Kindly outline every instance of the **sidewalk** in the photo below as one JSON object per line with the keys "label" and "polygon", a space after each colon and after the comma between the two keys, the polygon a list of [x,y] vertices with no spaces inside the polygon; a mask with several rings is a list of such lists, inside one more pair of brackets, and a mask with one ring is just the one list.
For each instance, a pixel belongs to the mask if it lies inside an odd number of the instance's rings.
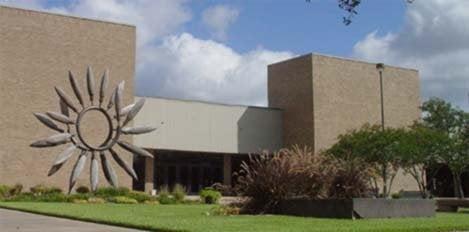
{"label": "sidewalk", "polygon": [[0,231],[5,232],[40,232],[44,231],[51,232],[142,232],[142,231],[105,225],[98,224],[65,219],[40,215],[4,209],[0,209]]}

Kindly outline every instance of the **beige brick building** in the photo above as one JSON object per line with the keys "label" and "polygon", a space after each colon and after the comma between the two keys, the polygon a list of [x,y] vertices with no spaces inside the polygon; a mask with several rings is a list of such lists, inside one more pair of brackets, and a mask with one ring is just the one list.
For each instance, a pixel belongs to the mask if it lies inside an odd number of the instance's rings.
{"label": "beige brick building", "polygon": [[[121,185],[149,191],[163,185],[184,184],[192,193],[215,182],[232,183],[232,174],[249,153],[256,153],[265,149],[272,151],[295,144],[312,146],[316,152],[326,148],[334,143],[338,135],[366,123],[375,124],[380,123],[379,79],[375,64],[314,54],[310,54],[268,66],[268,107],[257,107],[220,104],[196,101],[160,98],[148,98],[145,106],[134,121],[134,125],[153,125],[159,128],[153,133],[126,138],[127,140],[154,153],[155,159],[142,159],[120,150],[120,154],[133,164],[140,181],[133,181],[114,163]],[[43,149],[29,148],[30,142],[55,134],[35,119],[31,112],[59,111],[58,99],[53,87],[59,86],[72,96],[67,70],[73,71],[85,90],[84,78],[87,65],[92,65],[96,77],[100,77],[107,67],[110,71],[110,86],[114,87],[120,79],[126,81],[124,101],[128,104],[134,100],[135,50],[135,27],[126,25],[32,11],[5,7],[0,7],[0,103],[2,110],[0,117],[0,184],[22,183],[27,188],[40,183],[66,188],[72,166],[75,161],[75,156],[54,176],[47,178],[47,172],[56,156],[65,146]],[[419,82],[418,71],[386,66],[383,73],[384,83],[384,110],[386,126],[406,126],[419,117]],[[399,175],[393,190],[415,190],[416,186],[410,177]],[[92,140],[102,140],[102,126],[96,118],[91,120],[88,132]],[[89,185],[88,167],[86,167],[77,185]],[[101,172],[100,183],[106,184]]]}
{"label": "beige brick building", "polygon": [[[42,183],[66,188],[68,184],[69,174],[76,157],[71,158],[61,170],[51,177],[47,177],[48,171],[57,154],[64,150],[64,146],[42,149],[32,148],[28,145],[34,141],[57,133],[47,128],[35,119],[32,113],[37,112],[55,111],[59,113],[58,97],[54,90],[54,86],[61,86],[70,96],[74,96],[68,81],[68,70],[72,71],[80,82],[83,94],[85,91],[85,73],[88,65],[92,66],[97,79],[107,67],[110,71],[110,86],[114,86],[121,80],[126,80],[126,88],[124,98],[124,102],[133,102],[133,82],[135,70],[135,27],[127,25],[85,19],[0,6],[0,104],[1,108],[0,121],[0,184],[7,184],[22,183],[27,191],[30,186]],[[131,180],[125,173],[118,169],[119,181],[122,185],[131,186]],[[86,166],[77,185],[89,183],[88,166]],[[102,128],[97,127],[88,132],[93,140],[93,134],[99,132]],[[131,154],[122,154],[127,160],[131,162]],[[105,183],[104,177],[99,182]]]}
{"label": "beige brick building", "polygon": [[[299,145],[308,145],[318,152],[329,147],[335,143],[338,135],[345,133],[349,130],[359,128],[366,123],[381,125],[381,110],[379,72],[376,68],[376,64],[359,61],[316,54],[309,54],[297,58],[270,65],[268,69],[268,88],[269,106],[283,109],[283,136],[284,146]],[[383,73],[384,122],[386,127],[399,127],[408,126],[420,117],[419,75],[417,70],[389,66],[385,66]],[[412,178],[401,174],[397,177],[393,187],[394,191],[405,190],[418,190]]]}

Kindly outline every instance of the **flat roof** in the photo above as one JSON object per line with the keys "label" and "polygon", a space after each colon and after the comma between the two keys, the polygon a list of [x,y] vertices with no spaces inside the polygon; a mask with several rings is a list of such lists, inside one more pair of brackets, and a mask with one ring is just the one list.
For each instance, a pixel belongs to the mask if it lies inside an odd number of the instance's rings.
{"label": "flat roof", "polygon": [[[356,59],[349,57],[343,57],[318,53],[312,52],[314,53],[309,53],[301,55],[285,60],[273,63],[268,65],[269,66],[286,62],[290,61],[290,60],[302,58],[310,56],[311,57],[316,56],[320,56],[333,59],[344,60],[349,62],[362,63],[371,65],[375,65],[380,62],[373,63],[373,62]],[[418,72],[419,70],[415,68],[409,68],[391,65],[384,63],[385,66],[398,69],[409,70],[413,71]]]}
{"label": "flat roof", "polygon": [[120,22],[116,22],[99,19],[91,18],[87,18],[78,16],[70,15],[54,12],[43,11],[31,9],[21,8],[3,5],[0,5],[0,8],[4,8],[4,9],[21,11],[33,13],[38,14],[42,14],[55,16],[62,17],[70,18],[87,21],[102,23],[128,27],[136,28],[136,26],[134,25],[124,23]]}
{"label": "flat roof", "polygon": [[173,101],[187,102],[190,103],[199,103],[206,104],[223,106],[232,107],[242,107],[255,108],[267,110],[274,110],[283,111],[283,109],[274,107],[260,106],[256,106],[237,104],[230,104],[226,103],[216,102],[202,100],[198,100],[179,98],[164,97],[156,96],[145,96],[135,95],[135,97],[143,98],[158,99]]}

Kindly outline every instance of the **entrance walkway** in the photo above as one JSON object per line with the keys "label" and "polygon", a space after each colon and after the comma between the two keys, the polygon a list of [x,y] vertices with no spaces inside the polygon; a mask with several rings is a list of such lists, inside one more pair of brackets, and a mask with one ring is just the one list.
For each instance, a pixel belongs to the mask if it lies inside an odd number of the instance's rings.
{"label": "entrance walkway", "polygon": [[0,209],[0,231],[5,232],[36,232],[40,231],[55,232],[140,232],[137,230],[129,229],[111,226],[98,224],[65,219],[40,215],[4,209]]}

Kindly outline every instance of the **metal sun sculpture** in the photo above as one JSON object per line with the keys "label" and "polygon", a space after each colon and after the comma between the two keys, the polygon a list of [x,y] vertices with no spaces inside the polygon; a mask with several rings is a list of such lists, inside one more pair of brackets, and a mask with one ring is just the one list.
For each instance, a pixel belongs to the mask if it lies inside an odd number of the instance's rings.
{"label": "metal sun sculpture", "polygon": [[[86,82],[89,99],[89,105],[85,104],[81,91],[71,71],[69,71],[69,80],[73,91],[81,107],[77,107],[68,95],[60,87],[54,87],[60,99],[61,113],[54,112],[38,113],[34,113],[35,117],[42,123],[49,128],[59,132],[59,133],[33,143],[29,146],[39,148],[56,146],[66,144],[71,144],[64,151],[58,154],[48,174],[49,177],[54,174],[62,167],[65,162],[71,158],[76,151],[80,151],[78,158],[74,166],[70,177],[69,188],[69,192],[72,190],[80,174],[84,168],[87,158],[91,156],[90,175],[90,184],[92,191],[96,190],[98,183],[99,167],[98,154],[106,180],[113,186],[117,187],[117,177],[107,157],[109,153],[117,164],[121,167],[133,178],[137,180],[138,177],[132,167],[127,164],[116,152],[112,147],[117,144],[124,149],[136,155],[153,158],[152,154],[141,148],[119,139],[121,135],[134,135],[148,133],[153,131],[157,128],[146,126],[126,127],[129,122],[133,120],[144,104],[145,99],[141,98],[134,104],[122,107],[122,96],[124,88],[124,81],[120,82],[111,95],[106,106],[103,104],[109,79],[107,69],[104,73],[101,79],[99,93],[97,97],[98,103],[95,105],[95,81],[91,68],[87,67]],[[84,115],[91,111],[98,112],[102,114],[106,120],[108,129],[107,137],[104,142],[97,146],[84,139],[82,129],[80,126]],[[69,109],[77,116],[75,118],[71,116]],[[110,112],[115,112],[112,118]]]}

